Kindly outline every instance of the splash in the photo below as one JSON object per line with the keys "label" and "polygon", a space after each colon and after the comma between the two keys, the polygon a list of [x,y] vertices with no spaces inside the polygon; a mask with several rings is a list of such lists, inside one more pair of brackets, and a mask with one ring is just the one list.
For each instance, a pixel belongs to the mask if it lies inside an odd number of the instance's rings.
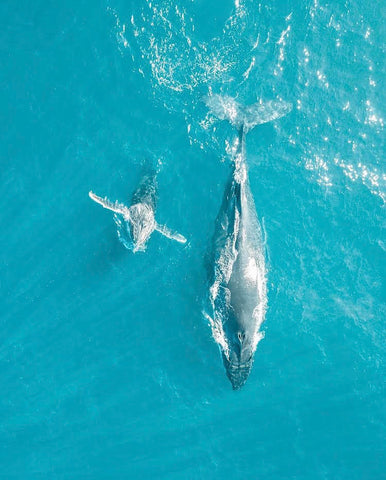
{"label": "splash", "polygon": [[[193,13],[194,8],[170,1],[151,1],[147,0],[140,12],[123,23],[115,10],[109,9],[115,20],[115,31],[117,42],[122,53],[128,50],[137,71],[151,82],[154,90],[170,90],[176,93],[191,92],[203,86],[231,84],[238,88],[240,82],[248,80],[261,83],[264,78],[283,72],[286,57],[285,50],[291,30],[292,13],[287,14],[283,20],[285,27],[282,31],[278,29],[270,30],[266,27],[266,17],[271,14],[270,9],[251,1],[239,0],[235,2],[233,11],[223,25],[221,34],[207,40],[199,39]],[[262,76],[258,66],[257,55],[261,58],[276,58],[276,66]],[[248,81],[245,87],[251,87]]]}
{"label": "splash", "polygon": [[194,32],[195,28],[192,16],[188,15],[186,9],[173,3],[147,1],[141,15],[132,16],[127,24],[122,22],[115,11],[111,11],[116,21],[115,29],[117,41],[122,52],[128,49],[134,63],[144,65],[138,70],[149,79],[154,89],[165,88],[176,92],[193,91],[198,85],[221,78],[232,67],[227,58],[226,53],[205,42],[194,41]]}
{"label": "splash", "polygon": [[207,319],[212,332],[213,339],[219,346],[228,360],[229,360],[229,348],[225,333],[223,329],[223,324],[220,320],[215,320],[209,315],[204,311],[203,314],[206,319]]}
{"label": "splash", "polygon": [[117,233],[119,240],[123,246],[127,249],[131,251],[133,251],[134,247],[134,244],[130,234],[128,226],[122,215],[116,214],[114,214],[113,218],[117,228]]}

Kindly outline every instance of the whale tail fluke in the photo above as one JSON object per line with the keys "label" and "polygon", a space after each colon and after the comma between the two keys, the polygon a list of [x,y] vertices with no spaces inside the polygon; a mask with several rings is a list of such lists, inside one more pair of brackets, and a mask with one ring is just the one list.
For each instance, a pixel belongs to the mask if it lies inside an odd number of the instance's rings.
{"label": "whale tail fluke", "polygon": [[248,106],[244,106],[237,102],[233,97],[216,94],[206,96],[205,102],[213,114],[217,116],[221,120],[227,120],[239,130],[242,129],[245,133],[251,130],[256,126],[262,124],[281,118],[292,110],[292,104],[282,101],[270,101],[263,103],[258,102]]}

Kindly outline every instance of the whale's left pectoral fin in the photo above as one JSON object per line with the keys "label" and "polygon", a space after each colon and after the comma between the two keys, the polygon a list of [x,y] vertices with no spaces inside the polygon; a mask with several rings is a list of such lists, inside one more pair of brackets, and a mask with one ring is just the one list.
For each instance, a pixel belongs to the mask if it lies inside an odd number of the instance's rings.
{"label": "whale's left pectoral fin", "polygon": [[187,239],[182,235],[176,232],[171,231],[169,228],[164,225],[161,225],[157,223],[155,229],[157,231],[163,235],[168,238],[176,241],[180,243],[186,243]]}

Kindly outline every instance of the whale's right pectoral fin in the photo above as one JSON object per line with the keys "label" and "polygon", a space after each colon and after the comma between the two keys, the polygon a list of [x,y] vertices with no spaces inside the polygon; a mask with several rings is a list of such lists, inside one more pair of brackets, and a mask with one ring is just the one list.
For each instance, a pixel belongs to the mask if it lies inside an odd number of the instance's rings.
{"label": "whale's right pectoral fin", "polygon": [[180,243],[186,243],[187,239],[182,235],[176,232],[171,231],[169,228],[164,225],[156,224],[155,230],[162,234],[163,235],[168,238],[176,241]]}
{"label": "whale's right pectoral fin", "polygon": [[107,199],[107,197],[103,198],[100,197],[95,194],[91,191],[89,193],[89,197],[97,203],[101,205],[105,208],[119,214],[126,215],[128,214],[128,209],[125,205],[118,202],[118,201],[114,202],[114,203]]}

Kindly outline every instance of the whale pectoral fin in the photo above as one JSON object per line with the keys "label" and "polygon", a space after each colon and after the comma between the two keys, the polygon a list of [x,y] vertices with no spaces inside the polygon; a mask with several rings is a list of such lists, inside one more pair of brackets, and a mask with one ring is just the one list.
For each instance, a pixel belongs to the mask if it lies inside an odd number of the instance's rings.
{"label": "whale pectoral fin", "polygon": [[154,229],[163,235],[168,238],[176,241],[180,243],[186,243],[187,239],[182,235],[176,232],[171,231],[169,228],[164,225],[161,225],[157,223]]}
{"label": "whale pectoral fin", "polygon": [[119,214],[127,215],[128,213],[128,209],[125,205],[118,202],[118,201],[114,202],[114,203],[107,199],[107,197],[103,198],[100,197],[95,194],[91,191],[89,193],[89,197],[97,203],[101,205],[105,208]]}

